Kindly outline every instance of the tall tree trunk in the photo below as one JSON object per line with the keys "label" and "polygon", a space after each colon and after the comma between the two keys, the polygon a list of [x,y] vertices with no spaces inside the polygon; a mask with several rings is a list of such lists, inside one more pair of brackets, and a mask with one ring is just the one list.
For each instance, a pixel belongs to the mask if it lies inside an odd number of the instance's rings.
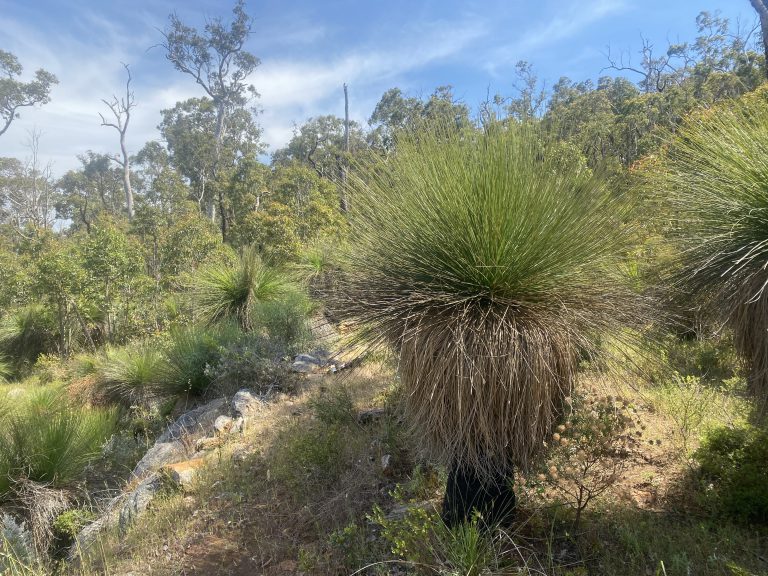
{"label": "tall tree trunk", "polygon": [[129,219],[133,219],[134,215],[134,203],[131,183],[130,178],[130,166],[129,157],[125,143],[125,132],[123,131],[120,135],[120,143],[123,160],[122,166],[123,168],[123,182],[126,199],[126,205]]}
{"label": "tall tree trunk", "polygon": [[214,162],[212,172],[213,178],[216,184],[219,208],[220,225],[222,236],[222,242],[226,242],[227,238],[228,219],[224,204],[224,194],[220,183],[217,179],[221,153],[221,145],[224,137],[226,109],[222,101],[214,101],[216,109],[215,152]]}
{"label": "tall tree trunk", "polygon": [[761,27],[761,34],[763,43],[765,59],[764,70],[767,77],[768,77],[768,0],[750,0],[750,2],[758,14],[759,16]]}
{"label": "tall tree trunk", "polygon": [[345,105],[345,122],[344,145],[346,156],[342,164],[341,175],[340,208],[342,212],[346,213],[348,209],[347,186],[347,168],[346,163],[348,160],[350,150],[349,127],[348,85],[345,82],[343,86],[344,91]]}

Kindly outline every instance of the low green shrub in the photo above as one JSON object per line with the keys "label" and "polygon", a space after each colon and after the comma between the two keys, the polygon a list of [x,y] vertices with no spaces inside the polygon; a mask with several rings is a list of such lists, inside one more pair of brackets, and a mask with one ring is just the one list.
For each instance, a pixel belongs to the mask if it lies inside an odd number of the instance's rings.
{"label": "low green shrub", "polygon": [[286,288],[279,298],[269,301],[254,304],[254,324],[263,334],[276,344],[282,345],[286,354],[291,355],[304,351],[309,347],[312,339],[308,321],[308,317],[312,310],[312,303],[305,293],[295,288]]}
{"label": "low green shrub", "polygon": [[95,519],[96,514],[89,510],[78,508],[74,508],[66,511],[56,517],[52,524],[52,528],[57,547],[62,549],[68,547],[73,544],[78,533],[90,522]]}
{"label": "low green shrub", "polygon": [[233,344],[220,348],[216,364],[206,366],[205,371],[216,391],[225,394],[231,394],[244,386],[266,393],[274,391],[293,392],[295,380],[286,363],[281,361],[285,353],[284,347],[262,336],[250,334]]}
{"label": "low green shrub", "polygon": [[172,331],[170,345],[166,352],[167,360],[167,367],[162,383],[162,391],[168,395],[178,395],[189,394],[195,396],[203,395],[214,381],[210,368],[218,363],[223,347],[236,342],[243,334],[237,327],[231,324],[219,324],[207,328],[194,326],[179,329]]}
{"label": "low green shrub", "polygon": [[505,555],[496,544],[495,535],[487,529],[479,517],[452,527],[446,526],[437,511],[423,506],[412,506],[400,517],[386,516],[379,506],[375,506],[368,519],[380,528],[383,539],[390,544],[392,554],[418,569],[416,573],[473,576],[502,573],[498,571]]}
{"label": "low green shrub", "polygon": [[719,428],[710,432],[693,456],[698,463],[701,483],[702,499],[707,506],[715,512],[741,522],[768,524],[768,433],[768,429],[741,427],[743,428]]}

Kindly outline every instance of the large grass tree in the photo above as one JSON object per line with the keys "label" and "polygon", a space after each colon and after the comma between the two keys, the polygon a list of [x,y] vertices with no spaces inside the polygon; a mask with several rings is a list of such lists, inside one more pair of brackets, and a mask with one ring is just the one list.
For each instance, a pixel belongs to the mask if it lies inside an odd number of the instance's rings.
{"label": "large grass tree", "polygon": [[528,467],[552,430],[575,383],[580,357],[600,354],[599,338],[641,318],[645,306],[626,283],[623,262],[631,237],[624,204],[606,190],[601,180],[545,143],[533,128],[516,126],[457,131],[454,126],[400,138],[392,156],[358,166],[351,201],[352,236],[337,313],[358,323],[360,340],[391,346],[399,353],[401,378],[406,391],[406,410],[428,453],[451,466],[443,516],[451,524],[468,517],[473,507],[485,509],[487,521],[506,514],[515,498],[509,487],[513,466]]}
{"label": "large grass tree", "polygon": [[650,164],[651,180],[666,203],[667,228],[679,251],[678,265],[672,276],[675,286],[699,312],[732,329],[736,348],[747,366],[749,389],[755,397],[758,414],[764,417],[768,412],[768,244],[768,88],[764,87],[740,99],[691,115],[683,124],[658,161]]}

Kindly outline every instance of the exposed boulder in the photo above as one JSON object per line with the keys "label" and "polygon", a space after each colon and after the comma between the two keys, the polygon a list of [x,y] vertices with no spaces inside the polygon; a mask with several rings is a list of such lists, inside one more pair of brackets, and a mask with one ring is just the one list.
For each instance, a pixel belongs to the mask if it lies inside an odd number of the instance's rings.
{"label": "exposed boulder", "polygon": [[188,455],[188,445],[179,440],[168,442],[158,442],[154,444],[139,462],[134,469],[132,473],[133,477],[138,478],[142,478],[151,473],[155,472],[164,466],[185,459]]}
{"label": "exposed boulder", "polygon": [[196,438],[202,436],[208,435],[217,417],[227,412],[226,402],[224,398],[218,398],[204,405],[187,412],[180,417],[158,438],[158,442],[167,442],[178,439],[184,436]]}
{"label": "exposed boulder", "polygon": [[120,508],[118,524],[121,533],[124,533],[135,519],[145,511],[156,495],[162,488],[163,482],[162,478],[159,474],[155,473],[144,480],[132,491],[127,495]]}
{"label": "exposed boulder", "polygon": [[186,490],[190,489],[199,471],[205,464],[205,458],[194,458],[183,462],[179,462],[165,466],[161,471],[172,483],[181,488]]}
{"label": "exposed boulder", "polygon": [[247,417],[260,410],[264,406],[265,401],[248,389],[241,389],[232,397],[231,406],[232,410],[236,416]]}

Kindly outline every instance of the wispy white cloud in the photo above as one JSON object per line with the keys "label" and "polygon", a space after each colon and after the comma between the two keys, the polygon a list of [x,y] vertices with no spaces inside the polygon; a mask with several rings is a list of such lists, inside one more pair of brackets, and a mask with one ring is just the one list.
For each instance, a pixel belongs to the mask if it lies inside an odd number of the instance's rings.
{"label": "wispy white cloud", "polygon": [[282,145],[291,137],[294,124],[314,115],[333,113],[339,114],[343,108],[342,85],[348,82],[358,98],[355,108],[357,121],[362,121],[365,116],[358,111],[365,109],[368,114],[371,109],[360,106],[362,102],[371,103],[373,93],[384,85],[391,86],[408,73],[458,55],[489,32],[487,24],[479,19],[464,19],[456,22],[438,21],[420,24],[420,33],[390,39],[385,46],[372,46],[329,61],[320,59],[302,60],[281,59],[267,61],[254,72],[252,79],[261,94],[260,104],[265,111],[260,119],[264,129],[264,138],[273,150]]}
{"label": "wispy white cloud", "polygon": [[[175,102],[201,94],[190,78],[157,65],[157,60],[162,58],[159,49],[146,54],[146,47],[157,41],[157,31],[149,26],[129,30],[109,18],[91,12],[83,16],[83,29],[91,30],[90,34],[61,30],[54,33],[44,33],[25,24],[0,17],[0,26],[9,32],[5,48],[16,54],[29,71],[41,66],[56,74],[62,82],[52,90],[52,101],[42,108],[26,109],[0,141],[0,155],[23,157],[27,154],[28,131],[42,127],[41,155],[52,160],[55,172],[59,174],[78,165],[76,156],[90,149],[101,152],[116,152],[115,131],[100,126],[99,112],[106,111],[102,100],[124,91],[125,76],[121,62],[131,63],[137,107],[133,112],[128,135],[129,147],[135,153],[145,141],[159,137],[156,127],[160,120],[160,110],[173,106]],[[264,113],[259,116],[264,140],[273,152],[292,137],[294,124],[319,114],[340,113],[343,109],[342,84],[349,83],[354,96],[353,117],[361,122],[371,110],[361,108],[361,102],[371,106],[381,94],[382,86],[389,87],[410,72],[456,56],[488,32],[488,26],[479,18],[464,18],[454,21],[436,20],[410,23],[408,29],[362,46],[351,47],[343,54],[323,58],[321,51],[307,57],[266,58],[250,79],[262,95],[257,103]],[[299,22],[279,37],[274,33],[258,37],[258,43],[270,42],[272,50],[288,42],[310,44],[321,41],[329,31],[320,23]],[[137,18],[148,21],[146,15],[137,14]]]}
{"label": "wispy white cloud", "polygon": [[579,33],[589,26],[609,16],[620,13],[629,7],[627,0],[585,0],[587,1],[557,2],[557,12],[544,23],[530,29],[512,42],[490,51],[484,65],[485,70],[494,76],[498,69],[523,59],[530,60],[535,52],[546,47],[551,47]]}

